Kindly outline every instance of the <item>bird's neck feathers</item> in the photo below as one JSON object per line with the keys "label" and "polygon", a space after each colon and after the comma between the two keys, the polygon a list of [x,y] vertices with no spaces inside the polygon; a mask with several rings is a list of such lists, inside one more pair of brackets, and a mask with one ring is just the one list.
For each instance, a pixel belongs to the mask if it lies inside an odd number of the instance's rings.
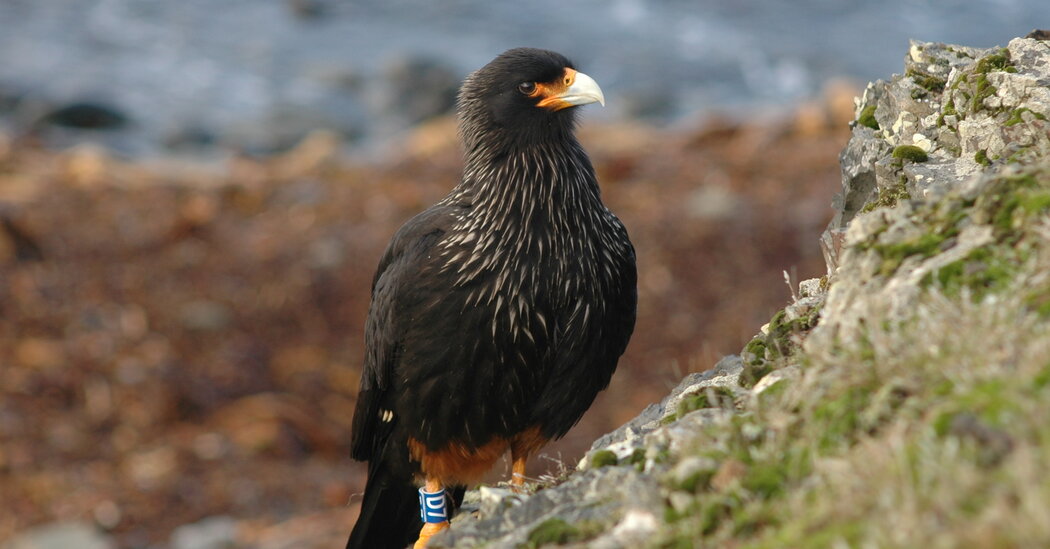
{"label": "bird's neck feathers", "polygon": [[463,178],[456,190],[456,194],[470,194],[474,203],[483,202],[518,203],[527,195],[539,195],[545,199],[538,202],[551,204],[552,199],[570,206],[569,202],[584,200],[600,203],[600,192],[590,160],[573,133],[571,125],[566,128],[549,128],[540,135],[522,135],[521,128],[500,128],[489,123],[481,124],[464,118],[461,122],[461,133],[465,149],[465,161]]}
{"label": "bird's neck feathers", "polygon": [[472,196],[470,201],[478,205],[486,204],[492,207],[513,209],[531,203],[536,206],[577,208],[600,204],[600,192],[590,160],[576,139],[570,134],[562,138],[527,144],[519,144],[497,150],[483,144],[467,152],[463,178],[456,191]]}

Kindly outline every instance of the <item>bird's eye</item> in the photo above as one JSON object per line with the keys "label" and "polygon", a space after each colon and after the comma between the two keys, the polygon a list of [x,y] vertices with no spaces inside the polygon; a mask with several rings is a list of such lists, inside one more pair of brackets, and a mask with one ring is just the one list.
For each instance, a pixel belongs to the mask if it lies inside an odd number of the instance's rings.
{"label": "bird's eye", "polygon": [[535,92],[536,86],[535,82],[523,82],[518,85],[518,90],[522,93],[526,95],[530,95]]}

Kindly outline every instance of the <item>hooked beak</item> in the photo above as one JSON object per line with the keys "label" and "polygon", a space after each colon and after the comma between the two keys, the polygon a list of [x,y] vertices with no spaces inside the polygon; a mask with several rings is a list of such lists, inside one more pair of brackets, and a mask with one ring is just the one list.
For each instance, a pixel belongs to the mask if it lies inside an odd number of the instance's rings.
{"label": "hooked beak", "polygon": [[604,96],[598,84],[588,75],[570,68],[566,68],[562,80],[552,85],[543,86],[541,92],[544,97],[536,106],[555,111],[574,106],[582,105],[596,102],[604,106]]}

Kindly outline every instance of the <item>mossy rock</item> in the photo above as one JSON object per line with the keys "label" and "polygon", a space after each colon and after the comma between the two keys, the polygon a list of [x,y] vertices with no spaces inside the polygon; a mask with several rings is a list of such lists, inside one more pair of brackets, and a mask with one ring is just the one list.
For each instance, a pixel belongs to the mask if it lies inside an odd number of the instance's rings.
{"label": "mossy rock", "polygon": [[973,250],[965,258],[951,263],[923,277],[922,286],[928,286],[934,283],[948,296],[958,296],[963,288],[969,288],[973,301],[979,301],[989,294],[1005,289],[1017,275],[1022,262],[1015,249],[1006,246],[985,246]]}
{"label": "mossy rock", "polygon": [[988,158],[986,149],[981,149],[976,152],[974,157],[974,161],[979,164],[986,167],[991,165],[991,160]]}
{"label": "mossy rock", "polygon": [[693,411],[705,408],[719,408],[732,407],[735,399],[735,394],[730,388],[726,387],[715,386],[713,387],[706,387],[696,393],[685,396],[679,402],[676,411],[676,415],[680,418]]}
{"label": "mossy rock", "polygon": [[880,127],[875,117],[876,105],[870,104],[863,109],[858,117],[857,122],[859,124],[870,128],[874,130],[879,130]]}
{"label": "mossy rock", "polygon": [[1024,122],[1022,115],[1027,112],[1036,120],[1046,121],[1047,117],[1041,113],[1032,110],[1026,107],[1023,107],[1012,110],[1009,117],[1004,123],[1004,126],[1013,126]]}
{"label": "mossy rock", "polygon": [[787,364],[785,360],[795,354],[798,349],[797,338],[807,333],[819,323],[821,306],[814,306],[794,319],[789,319],[787,310],[783,309],[774,314],[769,323],[767,333],[756,336],[745,347],[746,360],[739,381],[741,387],[752,388],[757,381],[774,370]]}
{"label": "mossy rock", "polygon": [[889,188],[877,187],[877,198],[867,203],[861,211],[866,213],[881,208],[893,207],[903,200],[910,200],[911,196],[907,189],[906,183],[907,179],[902,175],[897,184]]}
{"label": "mossy rock", "polygon": [[931,257],[942,251],[950,243],[950,239],[958,234],[958,228],[952,227],[948,230],[931,232],[906,241],[886,244],[877,244],[872,247],[883,259],[879,273],[884,276],[892,276],[906,258],[917,255],[923,258]]}
{"label": "mossy rock", "polygon": [[953,99],[948,99],[944,104],[942,108],[941,112],[937,120],[937,126],[939,127],[944,125],[946,116],[959,116]]}
{"label": "mossy rock", "polygon": [[578,528],[559,518],[550,518],[539,524],[530,532],[526,543],[520,546],[521,549],[536,549],[548,545],[559,545],[572,542],[582,541],[585,537],[583,532]]}
{"label": "mossy rock", "polygon": [[614,451],[602,449],[596,452],[591,457],[590,464],[592,468],[599,468],[609,466],[615,466],[620,462]]}
{"label": "mossy rock", "polygon": [[986,74],[993,71],[1016,72],[1016,69],[1011,60],[1009,50],[1005,48],[1001,49],[978,60],[974,69],[974,73],[979,74]]}
{"label": "mossy rock", "polygon": [[925,162],[929,159],[927,153],[920,147],[912,145],[900,145],[893,149],[892,154],[893,159],[906,160],[914,162]]}
{"label": "mossy rock", "polygon": [[752,356],[750,358],[747,362],[749,364],[756,364],[765,361],[767,346],[764,337],[759,336],[752,339],[744,348],[744,352]]}
{"label": "mossy rock", "polygon": [[930,92],[934,92],[938,93],[944,90],[947,82],[945,78],[921,72],[915,68],[911,68],[906,71],[906,76],[911,77],[916,84],[922,88]]}

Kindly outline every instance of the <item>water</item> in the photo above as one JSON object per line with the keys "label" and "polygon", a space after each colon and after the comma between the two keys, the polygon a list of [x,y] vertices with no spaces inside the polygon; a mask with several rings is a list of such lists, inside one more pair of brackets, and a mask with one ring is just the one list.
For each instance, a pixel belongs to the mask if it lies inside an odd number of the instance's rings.
{"label": "water", "polygon": [[[784,104],[814,94],[828,78],[845,76],[862,82],[900,72],[908,38],[989,47],[1027,33],[1036,25],[1050,26],[1045,0],[926,1],[747,0],[739,2],[667,0],[537,0],[521,2],[393,0],[344,2],[339,0],[1,0],[0,5],[0,122],[10,131],[24,131],[42,111],[74,101],[92,101],[114,106],[132,122],[116,132],[50,132],[49,139],[58,144],[87,138],[98,139],[128,154],[153,154],[181,144],[224,144],[250,149],[276,147],[310,127],[323,126],[367,141],[396,133],[410,123],[390,101],[391,83],[382,75],[401,58],[430,58],[448,65],[456,80],[509,47],[530,45],[564,52],[604,87],[609,109],[590,108],[587,117],[614,119],[643,116],[662,124],[690,120],[711,109],[742,111],[755,106]],[[316,10],[316,15],[297,15],[296,5]]]}

